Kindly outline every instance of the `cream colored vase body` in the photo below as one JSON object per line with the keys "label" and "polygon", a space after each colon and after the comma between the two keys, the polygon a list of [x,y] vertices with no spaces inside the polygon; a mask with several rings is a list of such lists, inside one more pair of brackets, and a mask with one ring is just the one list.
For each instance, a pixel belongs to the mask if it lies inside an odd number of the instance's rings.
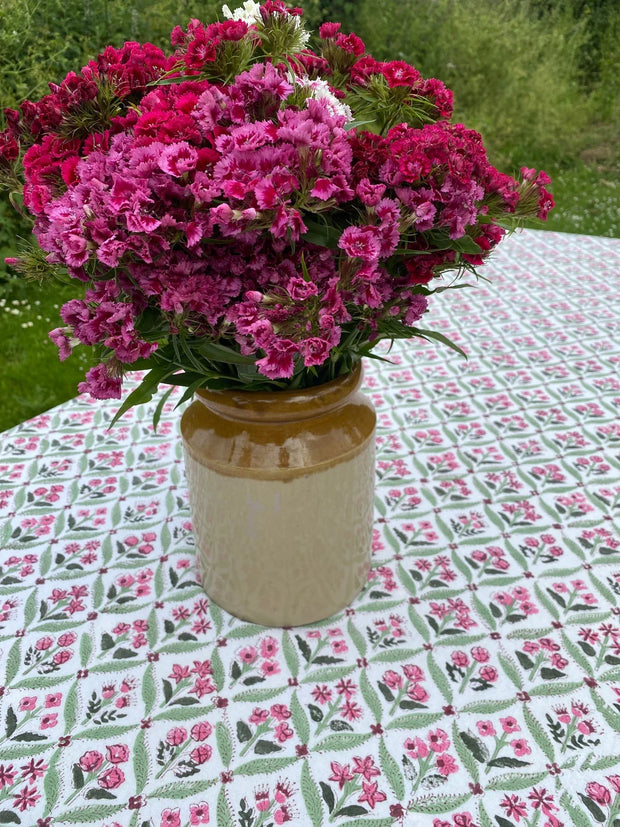
{"label": "cream colored vase body", "polygon": [[239,618],[264,625],[281,626],[303,625],[328,617],[348,605],[363,588],[370,565],[374,499],[374,436],[376,417],[372,404],[360,390],[361,366],[351,374],[312,389],[270,393],[202,390],[183,416],[181,425],[198,561],[205,591],[217,604]]}

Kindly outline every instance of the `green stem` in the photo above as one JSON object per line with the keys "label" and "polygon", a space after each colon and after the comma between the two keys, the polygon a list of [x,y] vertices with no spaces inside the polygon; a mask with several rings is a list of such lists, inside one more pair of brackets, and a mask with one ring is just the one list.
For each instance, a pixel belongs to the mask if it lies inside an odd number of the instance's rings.
{"label": "green stem", "polygon": [[576,722],[575,724],[576,719],[574,719],[568,724],[565,737],[561,746],[561,753],[564,753],[569,739],[573,734],[576,728]]}
{"label": "green stem", "polygon": [[494,761],[505,744],[507,737],[507,733],[504,732],[499,738],[496,737],[495,749],[485,768],[485,773],[489,773],[492,768],[488,765],[493,761]]}
{"label": "green stem", "polygon": [[477,662],[474,662],[467,670],[465,674],[459,687],[459,693],[463,692],[467,683],[471,677],[477,665]]}
{"label": "green stem", "polygon": [[259,736],[263,734],[269,730],[269,721],[259,724],[254,734],[246,744],[240,752],[240,757],[244,756],[250,748],[255,743]]}
{"label": "green stem", "polygon": [[327,725],[338,709],[340,704],[341,698],[339,697],[330,704],[326,713],[323,718],[319,723],[315,732],[316,737]]}
{"label": "green stem", "polygon": [[529,681],[533,680],[533,679],[541,665],[545,660],[544,654],[538,656],[535,663],[530,675],[529,676]]}
{"label": "green stem", "polygon": [[434,752],[430,752],[423,760],[418,759],[419,761],[419,765],[418,776],[412,788],[412,793],[416,792],[421,782],[425,776],[430,764],[434,757]]}

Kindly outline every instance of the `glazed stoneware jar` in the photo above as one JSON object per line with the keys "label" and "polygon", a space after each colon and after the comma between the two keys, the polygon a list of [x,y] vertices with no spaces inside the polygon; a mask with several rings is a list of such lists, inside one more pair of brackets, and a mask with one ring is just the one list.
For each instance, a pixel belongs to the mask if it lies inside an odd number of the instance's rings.
{"label": "glazed stoneware jar", "polygon": [[362,371],[359,363],[353,372],[322,385],[298,391],[258,392],[200,390],[182,418],[181,427],[198,561],[205,591],[218,605],[243,620],[271,626],[296,626],[323,619],[346,607],[357,596],[366,581],[370,563],[374,499],[374,454],[376,417],[372,402],[361,392]]}

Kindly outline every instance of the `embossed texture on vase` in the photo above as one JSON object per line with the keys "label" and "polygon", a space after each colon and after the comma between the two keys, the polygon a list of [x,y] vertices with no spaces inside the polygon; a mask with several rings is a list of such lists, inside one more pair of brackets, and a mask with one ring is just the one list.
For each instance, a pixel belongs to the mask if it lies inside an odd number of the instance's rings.
{"label": "embossed texture on vase", "polygon": [[364,586],[370,565],[374,495],[374,434],[376,418],[372,404],[360,390],[361,366],[351,374],[309,390],[277,392],[198,391],[197,398],[183,416],[181,424],[192,515],[200,569],[205,590],[216,603],[242,619],[266,625],[300,625],[328,617],[348,605]]}

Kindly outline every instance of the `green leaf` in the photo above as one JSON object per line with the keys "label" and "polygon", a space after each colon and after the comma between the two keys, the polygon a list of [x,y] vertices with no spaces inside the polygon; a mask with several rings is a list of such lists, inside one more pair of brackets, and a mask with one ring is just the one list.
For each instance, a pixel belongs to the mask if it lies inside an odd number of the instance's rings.
{"label": "green leaf", "polygon": [[11,684],[18,672],[21,660],[20,657],[20,648],[21,642],[18,638],[12,645],[7,657],[4,683],[7,685]]}
{"label": "green leaf", "polygon": [[298,676],[300,666],[297,651],[291,640],[289,632],[284,632],[282,639],[282,651],[291,676],[295,678]]}
{"label": "green leaf", "polygon": [[485,789],[504,791],[514,791],[534,787],[548,777],[548,773],[544,771],[542,772],[525,774],[509,773],[502,775],[493,777],[490,781],[485,784]]}
{"label": "green leaf", "polygon": [[282,750],[282,746],[270,741],[260,739],[255,743],[254,748],[254,753],[261,755],[266,755],[271,753],[278,752]]}
{"label": "green leaf", "polygon": [[61,756],[61,752],[57,751],[53,756],[45,773],[43,783],[43,787],[45,795],[45,809],[42,817],[48,816],[54,809],[60,793],[60,777],[56,766]]}
{"label": "green leaf", "polygon": [[521,690],[523,687],[522,679],[518,669],[511,657],[500,652],[498,656],[498,660],[504,671],[507,676],[517,688]]}
{"label": "green leaf", "polygon": [[419,729],[430,726],[444,717],[442,713],[412,713],[393,720],[384,727],[389,730],[394,729]]}
{"label": "green leaf", "polygon": [[17,727],[17,718],[12,706],[9,706],[7,710],[6,719],[5,730],[5,734],[7,739],[11,738]]}
{"label": "green leaf", "polygon": [[112,805],[98,804],[87,806],[83,806],[61,813],[55,814],[55,818],[60,824],[65,823],[75,824],[94,823],[101,824],[126,807],[125,803]]}
{"label": "green leaf", "polygon": [[589,816],[585,815],[582,810],[575,805],[569,793],[565,791],[560,798],[560,803],[570,815],[572,827],[592,827],[592,822]]}
{"label": "green leaf", "polygon": [[237,739],[240,743],[244,743],[251,740],[252,734],[250,727],[243,720],[238,720],[236,726]]}
{"label": "green leaf", "polygon": [[505,700],[493,700],[473,702],[463,707],[461,711],[483,714],[490,714],[502,711],[510,707],[516,702],[515,699],[507,699]]}
{"label": "green leaf", "polygon": [[366,734],[358,733],[336,733],[328,736],[312,748],[317,752],[326,751],[333,751],[353,749],[358,747],[365,743],[372,737],[370,733]]}
{"label": "green leaf", "polygon": [[349,619],[347,626],[347,632],[350,639],[356,648],[359,654],[362,658],[366,655],[367,649],[367,643],[365,638],[359,631],[351,619]]}
{"label": "green leaf", "polygon": [[294,728],[302,744],[308,744],[310,739],[310,725],[304,710],[298,698],[297,692],[293,693],[290,703],[291,717]]}
{"label": "green leaf", "polygon": [[487,762],[487,766],[492,767],[496,767],[517,768],[523,766],[527,766],[531,765],[531,762],[527,762],[507,756],[503,757],[499,757]]}
{"label": "green leaf", "polygon": [[323,823],[323,814],[320,791],[317,785],[311,777],[307,761],[304,761],[302,766],[301,775],[301,791],[308,817],[309,817],[313,827],[320,827]]}
{"label": "green leaf", "polygon": [[277,758],[261,758],[250,761],[242,765],[235,770],[235,775],[263,775],[275,773],[284,769],[297,761],[298,757],[283,757]]}
{"label": "green leaf", "polygon": [[159,385],[163,381],[174,372],[174,368],[169,365],[158,365],[150,370],[137,387],[127,396],[109,424],[108,429],[112,428],[121,416],[133,406],[150,402],[157,390]]}
{"label": "green leaf", "polygon": [[270,689],[252,689],[241,692],[233,696],[233,701],[238,702],[244,701],[259,703],[271,700],[281,695],[282,695],[282,688],[274,688]]}
{"label": "green leaf", "polygon": [[585,806],[594,818],[596,822],[600,823],[604,823],[606,820],[606,816],[603,810],[591,799],[582,793],[577,793]]}
{"label": "green leaf", "polygon": [[468,358],[467,353],[443,334],[436,331],[424,330],[416,328],[412,328],[412,335],[429,340],[435,340],[445,345],[453,350],[466,359]]}
{"label": "green leaf", "polygon": [[555,756],[554,747],[546,732],[530,710],[526,703],[523,706],[523,714],[525,722],[535,742],[551,763],[555,760]]}
{"label": "green leaf", "polygon": [[221,691],[225,683],[225,672],[218,649],[214,648],[211,654],[211,664],[213,681],[218,691]]}
{"label": "green leaf", "polygon": [[614,730],[616,732],[620,732],[620,715],[607,705],[592,688],[590,692],[592,699],[598,711],[606,721]]}
{"label": "green leaf", "polygon": [[208,788],[220,781],[219,777],[212,779],[189,782],[185,779],[183,783],[175,782],[168,783],[158,788],[154,791],[148,793],[148,798],[174,799],[178,800],[205,792]]}
{"label": "green leaf", "polygon": [[456,721],[454,721],[452,729],[452,735],[454,746],[458,756],[466,770],[469,772],[475,782],[479,782],[479,771],[478,762],[475,760],[471,750],[467,748],[462,738],[460,738]]}
{"label": "green leaf", "polygon": [[372,713],[377,723],[381,721],[383,711],[382,708],[381,702],[376,692],[368,680],[367,674],[364,670],[360,675],[359,685],[361,693],[366,705]]}
{"label": "green leaf", "polygon": [[482,764],[487,762],[490,756],[488,748],[482,739],[470,731],[460,731],[459,734],[460,739],[467,748],[476,761]]}
{"label": "green leaf", "polygon": [[170,396],[173,392],[175,388],[172,385],[161,397],[157,405],[153,414],[152,422],[153,428],[153,432],[156,433],[157,429],[165,404]]}
{"label": "green leaf", "polygon": [[453,693],[450,684],[443,671],[435,662],[431,652],[429,652],[427,656],[427,667],[434,684],[439,690],[448,704],[451,704],[453,700]]}
{"label": "green leaf", "polygon": [[167,708],[162,712],[154,716],[153,720],[178,721],[189,721],[205,715],[212,711],[212,706],[206,708],[201,706],[190,706],[188,707],[181,707]]}
{"label": "green leaf", "polygon": [[344,666],[342,667],[333,667],[322,669],[308,675],[302,679],[302,683],[312,683],[323,682],[328,683],[347,676],[357,669],[355,666]]}
{"label": "green leaf", "polygon": [[8,810],[0,810],[0,824],[21,824],[21,821],[17,814]]}
{"label": "green leaf", "polygon": [[429,642],[430,638],[430,634],[427,626],[417,613],[411,603],[408,607],[408,616],[415,630],[425,642]]}
{"label": "green leaf", "polygon": [[225,767],[229,767],[232,759],[232,750],[233,752],[232,742],[229,731],[226,725],[220,721],[216,725],[216,742],[219,754],[222,762]]}
{"label": "green leaf", "polygon": [[139,794],[143,792],[149,778],[149,766],[148,755],[145,743],[146,730],[140,729],[135,739],[133,751],[133,766],[136,783],[136,793]]}
{"label": "green leaf", "polygon": [[473,594],[473,603],[476,610],[484,621],[492,630],[496,630],[497,626],[495,619],[487,606],[483,603],[475,592]]}
{"label": "green leaf", "polygon": [[30,593],[24,605],[24,627],[27,628],[35,619],[37,612],[38,604],[37,591],[35,590]]}
{"label": "green leaf", "polygon": [[529,691],[530,696],[534,697],[545,696],[550,696],[567,694],[582,686],[583,685],[581,681],[578,682],[545,683],[535,687]]}
{"label": "green leaf", "polygon": [[75,726],[76,722],[77,706],[78,702],[77,683],[73,683],[65,697],[64,708],[63,712],[65,725],[65,734],[70,733]]}
{"label": "green leaf", "polygon": [[414,812],[430,814],[442,814],[454,811],[464,805],[471,797],[471,793],[466,794],[434,796],[427,798],[423,798],[416,800],[409,806],[409,810]]}
{"label": "green leaf", "polygon": [[398,763],[387,749],[384,739],[381,738],[379,746],[379,762],[382,770],[395,796],[398,801],[403,801],[405,797],[405,786],[403,777]]}
{"label": "green leaf", "polygon": [[332,813],[334,809],[335,805],[335,797],[333,791],[329,785],[322,781],[319,782],[322,795],[323,799],[327,806],[330,813]]}

